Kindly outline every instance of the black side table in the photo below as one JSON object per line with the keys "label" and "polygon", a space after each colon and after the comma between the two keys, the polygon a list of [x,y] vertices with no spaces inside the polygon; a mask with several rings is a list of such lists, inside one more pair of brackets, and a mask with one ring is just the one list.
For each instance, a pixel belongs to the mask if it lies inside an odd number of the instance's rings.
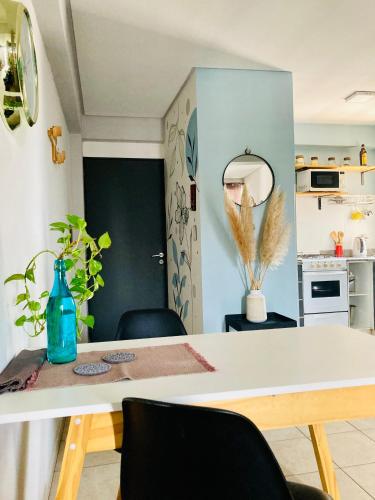
{"label": "black side table", "polygon": [[259,330],[268,329],[273,329],[286,328],[297,327],[297,321],[274,312],[268,312],[267,315],[267,320],[261,323],[257,323],[249,322],[246,318],[246,314],[235,314],[225,315],[225,320],[226,332],[230,332],[230,329],[237,331]]}

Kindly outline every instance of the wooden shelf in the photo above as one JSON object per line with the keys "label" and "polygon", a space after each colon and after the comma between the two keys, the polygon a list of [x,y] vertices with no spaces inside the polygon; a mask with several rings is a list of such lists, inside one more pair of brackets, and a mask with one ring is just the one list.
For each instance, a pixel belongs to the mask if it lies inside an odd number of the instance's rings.
{"label": "wooden shelf", "polygon": [[375,166],[353,166],[325,165],[320,165],[316,166],[306,165],[301,166],[299,165],[295,165],[295,170],[298,171],[309,169],[318,169],[338,171],[351,172],[355,172],[362,173],[371,171],[375,170]]}
{"label": "wooden shelf", "polygon": [[344,192],[332,191],[315,191],[313,192],[296,192],[297,197],[298,196],[315,197],[321,198],[322,197],[330,197],[334,196],[335,197],[345,196],[349,193]]}

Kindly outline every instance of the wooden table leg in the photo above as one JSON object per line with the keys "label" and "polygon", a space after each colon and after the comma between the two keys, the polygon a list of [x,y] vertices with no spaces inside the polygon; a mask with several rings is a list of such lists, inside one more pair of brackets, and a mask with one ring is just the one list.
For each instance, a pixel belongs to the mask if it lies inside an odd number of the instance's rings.
{"label": "wooden table leg", "polygon": [[330,452],[326,433],[323,424],[315,424],[313,425],[309,425],[309,429],[312,442],[317,463],[321,481],[323,490],[332,496],[333,500],[340,500],[340,495],[336,479],[336,476],[331,455]]}
{"label": "wooden table leg", "polygon": [[56,500],[76,500],[78,493],[81,475],[85,457],[91,427],[92,415],[85,415],[81,416],[74,416],[70,417],[69,429],[68,431],[62,464],[56,496]]}

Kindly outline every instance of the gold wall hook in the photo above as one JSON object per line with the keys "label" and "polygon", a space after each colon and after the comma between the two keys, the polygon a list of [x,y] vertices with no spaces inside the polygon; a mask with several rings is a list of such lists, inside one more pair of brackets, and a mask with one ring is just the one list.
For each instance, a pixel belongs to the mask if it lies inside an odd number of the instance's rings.
{"label": "gold wall hook", "polygon": [[66,156],[65,155],[65,151],[59,151],[58,148],[57,142],[57,138],[62,136],[62,127],[60,126],[53,126],[49,128],[47,132],[52,146],[52,159],[53,163],[58,164],[63,164],[65,160]]}

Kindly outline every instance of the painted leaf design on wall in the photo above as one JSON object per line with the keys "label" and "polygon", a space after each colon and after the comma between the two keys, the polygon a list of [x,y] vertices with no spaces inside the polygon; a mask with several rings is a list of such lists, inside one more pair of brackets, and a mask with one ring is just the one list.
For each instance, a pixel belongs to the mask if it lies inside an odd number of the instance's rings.
{"label": "painted leaf design on wall", "polygon": [[184,305],[183,312],[183,319],[187,319],[186,318],[188,315],[189,300],[187,300]]}
{"label": "painted leaf design on wall", "polygon": [[177,246],[174,240],[172,238],[172,244],[173,258],[174,262],[178,268],[178,257]]}
{"label": "painted leaf design on wall", "polygon": [[198,159],[197,136],[197,109],[195,108],[190,118],[187,130],[186,139],[186,165],[189,176],[191,180],[196,180],[196,176],[198,168]]}

